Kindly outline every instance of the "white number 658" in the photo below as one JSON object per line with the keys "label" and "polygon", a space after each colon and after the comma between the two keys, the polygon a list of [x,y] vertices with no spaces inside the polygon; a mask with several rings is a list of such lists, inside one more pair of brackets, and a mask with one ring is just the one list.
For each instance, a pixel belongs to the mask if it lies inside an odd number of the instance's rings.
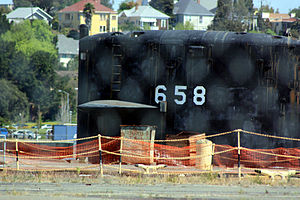
{"label": "white number 658", "polygon": [[[206,100],[205,97],[206,93],[206,89],[202,86],[197,86],[194,88],[193,97],[193,101],[195,105],[202,105],[204,104]],[[183,86],[177,85],[175,87],[175,96],[179,96],[182,98],[178,99],[174,99],[174,102],[179,105],[183,105],[186,101],[186,97],[185,90],[187,90],[187,86]],[[158,85],[155,90],[155,101],[157,104],[162,101],[166,101],[167,98],[165,94],[160,91],[167,91],[167,87],[166,89],[165,85]]]}

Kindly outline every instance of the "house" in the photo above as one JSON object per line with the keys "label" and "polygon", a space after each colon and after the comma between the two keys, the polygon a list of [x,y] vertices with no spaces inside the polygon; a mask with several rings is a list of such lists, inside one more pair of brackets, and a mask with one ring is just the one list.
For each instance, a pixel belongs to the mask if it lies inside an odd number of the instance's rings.
{"label": "house", "polygon": [[272,30],[277,34],[284,35],[286,35],[288,31],[297,20],[298,22],[298,19],[293,16],[295,15],[291,14],[292,15],[287,14],[273,13],[268,13],[264,12],[263,14],[262,12],[262,18],[266,21],[270,22],[272,26]]}
{"label": "house", "polygon": [[39,20],[43,20],[50,24],[53,18],[39,7],[20,7],[7,14],[7,19],[11,22],[19,23],[20,22],[28,19],[31,20],[37,19]]}
{"label": "house", "polygon": [[14,5],[13,0],[1,0],[0,3],[0,7],[10,8],[8,9],[13,10]]}
{"label": "house", "polygon": [[168,30],[169,26],[169,16],[155,9],[149,5],[147,1],[143,1],[142,5],[137,5],[129,10],[125,10],[120,13],[119,14],[119,23],[131,22],[143,29],[148,26],[149,28],[150,26],[150,30]]}
{"label": "house", "polygon": [[[195,0],[196,2],[205,8],[212,13],[215,14],[217,9],[218,0]],[[173,0],[174,6],[177,2],[178,4],[178,0]]]}
{"label": "house", "polygon": [[174,7],[173,14],[175,15],[175,19],[176,23],[180,23],[185,24],[188,20],[193,26],[194,30],[207,30],[207,27],[211,24],[214,17],[213,13],[209,11],[201,5],[193,0],[181,0],[175,4]]}
{"label": "house", "polygon": [[197,0],[197,3],[204,7],[205,8],[212,13],[214,13],[215,15],[217,8],[218,0]]}
{"label": "house", "polygon": [[77,30],[80,24],[85,24],[85,16],[83,12],[85,5],[89,3],[93,4],[94,8],[95,8],[91,18],[91,25],[89,35],[93,35],[98,33],[113,32],[118,31],[118,17],[117,12],[101,4],[100,5],[100,0],[83,0],[63,9],[58,12],[59,24],[59,29],[65,28],[69,28]]}
{"label": "house", "polygon": [[79,49],[79,41],[72,38],[69,38],[63,35],[64,34],[61,34],[57,35],[57,45],[59,61],[64,67],[67,67],[68,62],[73,58],[74,58],[78,55]]}

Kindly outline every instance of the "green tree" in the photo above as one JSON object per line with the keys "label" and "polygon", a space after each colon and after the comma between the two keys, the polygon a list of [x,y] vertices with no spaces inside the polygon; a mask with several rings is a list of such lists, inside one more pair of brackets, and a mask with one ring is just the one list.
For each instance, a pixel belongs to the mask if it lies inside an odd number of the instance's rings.
{"label": "green tree", "polygon": [[50,12],[53,8],[53,1],[55,0],[29,0],[31,1],[33,6],[36,6],[42,9],[48,13],[50,13]]}
{"label": "green tree", "polygon": [[144,23],[143,28],[143,30],[151,30],[151,26],[147,23]]}
{"label": "green tree", "polygon": [[228,31],[233,28],[231,28],[231,22],[233,19],[232,12],[233,14],[232,0],[219,0],[218,3],[216,12],[212,25],[207,28],[210,30],[224,31]]}
{"label": "green tree", "polygon": [[10,24],[6,17],[6,15],[4,15],[0,10],[0,36],[3,32],[4,33],[9,30],[11,25]]}
{"label": "green tree", "polygon": [[19,90],[16,85],[15,85],[8,81],[4,79],[0,79],[0,86],[1,84],[0,91],[1,94],[0,99],[0,123],[6,122],[9,121],[17,121],[19,116],[19,112],[26,116],[28,115],[28,106],[29,104],[26,95]]}
{"label": "green tree", "polygon": [[177,23],[175,27],[175,30],[194,30],[193,25],[193,24],[188,21],[184,24],[182,23]]}
{"label": "green tree", "polygon": [[209,30],[226,31],[234,31],[239,32],[243,31],[248,28],[251,22],[253,13],[253,1],[251,0],[219,0],[217,9],[212,25],[208,27]]}
{"label": "green tree", "polygon": [[290,33],[292,37],[293,37],[300,40],[300,21],[297,21],[293,23],[291,27]]}
{"label": "green tree", "polygon": [[0,78],[9,79],[11,78],[12,74],[12,70],[13,68],[11,66],[13,60],[11,59],[14,58],[15,50],[15,42],[8,42],[0,39],[0,47],[1,45],[0,52]]}
{"label": "green tree", "polygon": [[78,56],[75,57],[69,61],[67,65],[67,69],[70,71],[75,71],[73,70],[77,71],[78,69],[79,64],[78,61]]}
{"label": "green tree", "polygon": [[234,6],[234,10],[233,8],[234,13],[233,13],[236,17],[238,20],[242,20],[243,19],[248,18],[249,14],[252,14],[250,13],[249,12],[249,7],[248,9],[246,2],[247,4],[246,0],[237,0],[239,1],[235,1]]}
{"label": "green tree", "polygon": [[16,24],[10,28],[11,30],[2,35],[3,40],[12,42],[16,42],[16,50],[21,52],[29,57],[37,51],[46,51],[56,56],[57,52],[54,43],[53,45],[53,40],[55,36],[51,31],[50,27],[47,23],[42,20],[34,20],[32,23],[28,20],[24,20],[26,21]]}
{"label": "green tree", "polygon": [[112,9],[112,5],[113,6],[111,2],[109,1],[111,0],[101,0],[101,4],[111,9]]}
{"label": "green tree", "polygon": [[142,29],[138,26],[137,26],[132,22],[127,21],[123,23],[118,26],[120,32],[121,31],[137,31]]}
{"label": "green tree", "polygon": [[52,14],[52,16],[53,16],[58,13],[56,12],[66,7],[74,4],[78,2],[79,1],[81,0],[53,0],[53,8],[50,14]]}
{"label": "green tree", "polygon": [[14,4],[15,9],[16,8],[21,7],[28,7],[32,6],[32,2],[29,0],[13,0]]}
{"label": "green tree", "polygon": [[260,13],[264,12],[273,13],[274,13],[275,9],[274,11],[274,8],[268,5],[262,5],[259,10]]}
{"label": "green tree", "polygon": [[84,9],[83,12],[85,16],[85,22],[86,24],[89,28],[90,29],[92,17],[93,14],[95,9],[94,5],[90,3],[88,3],[84,5]]}
{"label": "green tree", "polygon": [[3,14],[7,14],[11,12],[11,9],[7,7],[2,7],[4,6],[0,7],[0,14],[3,13]]}
{"label": "green tree", "polygon": [[51,20],[52,29],[58,31],[59,29],[59,24],[58,15],[55,15],[53,18],[52,22]]}
{"label": "green tree", "polygon": [[300,18],[300,6],[297,8],[292,9],[289,13],[291,15],[293,13],[294,13],[297,15],[294,17],[299,18]]}
{"label": "green tree", "polygon": [[136,6],[137,4],[137,3],[133,1],[126,0],[122,2],[121,3],[119,6],[118,13],[122,12],[124,10],[128,10]]}
{"label": "green tree", "polygon": [[154,8],[158,10],[167,15],[172,17],[173,16],[173,12],[174,6],[173,0],[151,0],[149,4]]}
{"label": "green tree", "polygon": [[[0,43],[3,48],[0,49],[0,72],[2,72],[0,76],[5,79],[10,80],[12,84],[16,85],[17,88],[26,95],[26,97],[33,107],[39,107],[44,116],[49,113],[49,108],[51,108],[55,102],[54,95],[52,95],[51,88],[55,88],[56,78],[54,70],[58,62],[57,59],[57,51],[53,43],[54,37],[49,26],[40,20],[34,20],[32,23],[25,21],[12,26],[10,30],[0,36]],[[51,113],[52,116],[55,116],[55,113]]]}

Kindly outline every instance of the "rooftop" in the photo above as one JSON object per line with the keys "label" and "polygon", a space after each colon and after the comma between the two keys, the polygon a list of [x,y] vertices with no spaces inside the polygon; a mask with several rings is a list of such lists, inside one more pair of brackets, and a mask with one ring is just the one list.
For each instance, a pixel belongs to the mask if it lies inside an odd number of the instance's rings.
{"label": "rooftop", "polygon": [[216,9],[217,7],[217,0],[200,0],[200,5],[201,5],[205,8],[210,11],[213,9]]}
{"label": "rooftop", "polygon": [[54,19],[47,13],[40,8],[38,7],[20,7],[7,14],[7,18],[10,19],[16,19],[18,18],[23,19],[27,19],[31,16],[35,14],[38,14],[49,19],[50,20]]}
{"label": "rooftop", "polygon": [[174,7],[174,11],[173,11],[176,16],[176,14],[193,15],[200,16],[204,15],[209,16],[214,16],[214,14],[209,11],[201,5],[197,3],[193,0],[181,0],[175,4]]}
{"label": "rooftop", "polygon": [[79,49],[79,41],[77,40],[72,39],[74,38],[69,38],[62,34],[59,34],[57,39],[58,39],[57,43],[58,53],[61,54],[69,54],[78,55]]}
{"label": "rooftop", "polygon": [[89,3],[93,4],[95,9],[94,11],[97,12],[114,12],[116,12],[111,9],[105,6],[100,3],[102,1],[98,0],[84,0],[80,1],[59,11],[60,12],[83,12],[84,8],[84,6],[88,3]]}
{"label": "rooftop", "polygon": [[170,18],[169,16],[159,11],[148,5],[144,6],[138,6],[136,10],[136,7],[130,8],[132,9],[122,11],[119,15],[119,16],[123,16],[121,15],[124,14],[128,17],[138,17],[151,18],[155,18],[166,19]]}

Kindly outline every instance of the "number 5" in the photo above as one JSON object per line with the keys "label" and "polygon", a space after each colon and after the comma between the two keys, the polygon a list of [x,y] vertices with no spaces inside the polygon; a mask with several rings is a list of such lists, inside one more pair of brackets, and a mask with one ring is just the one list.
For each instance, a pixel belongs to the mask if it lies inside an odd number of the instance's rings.
{"label": "number 5", "polygon": [[181,100],[175,99],[174,100],[176,104],[183,105],[186,101],[186,94],[182,91],[178,91],[181,90],[186,90],[187,88],[187,86],[177,86],[176,84],[175,89],[175,95],[183,97],[182,98]]}

